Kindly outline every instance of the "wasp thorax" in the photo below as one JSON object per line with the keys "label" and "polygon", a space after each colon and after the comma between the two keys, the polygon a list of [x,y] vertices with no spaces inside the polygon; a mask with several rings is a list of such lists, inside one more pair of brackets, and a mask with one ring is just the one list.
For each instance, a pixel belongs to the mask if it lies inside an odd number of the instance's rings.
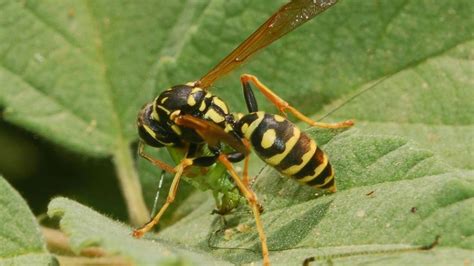
{"label": "wasp thorax", "polygon": [[155,104],[156,112],[160,119],[165,120],[173,113],[176,111],[179,111],[185,113],[190,113],[194,112],[199,109],[200,105],[204,98],[205,92],[201,88],[197,88],[187,85],[176,85],[167,90],[163,92],[155,99]]}

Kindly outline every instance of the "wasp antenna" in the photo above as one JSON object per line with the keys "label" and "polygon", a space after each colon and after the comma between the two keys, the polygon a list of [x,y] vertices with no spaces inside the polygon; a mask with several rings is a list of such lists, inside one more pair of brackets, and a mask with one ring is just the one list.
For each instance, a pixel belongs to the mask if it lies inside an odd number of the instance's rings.
{"label": "wasp antenna", "polygon": [[165,173],[165,170],[162,170],[160,176],[160,178],[157,191],[155,195],[155,197],[152,209],[150,216],[150,217],[154,217],[156,214],[157,209],[157,205],[159,198],[160,193],[162,186]]}

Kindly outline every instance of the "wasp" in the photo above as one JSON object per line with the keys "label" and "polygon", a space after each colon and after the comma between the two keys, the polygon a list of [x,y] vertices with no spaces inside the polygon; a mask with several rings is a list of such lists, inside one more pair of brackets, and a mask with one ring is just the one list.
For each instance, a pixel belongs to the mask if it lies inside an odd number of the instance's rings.
{"label": "wasp", "polygon": [[[163,170],[174,174],[167,200],[151,221],[133,232],[134,237],[141,237],[158,223],[163,214],[175,198],[180,180],[183,177],[199,188],[212,190],[216,199],[217,212],[224,215],[239,205],[243,199],[247,201],[254,215],[261,246],[264,265],[270,265],[267,243],[260,216],[262,210],[257,198],[251,188],[248,173],[249,152],[253,149],[260,158],[283,174],[305,184],[335,192],[336,188],[333,169],[326,155],[308,135],[288,120],[285,112],[289,112],[298,119],[312,126],[327,128],[339,128],[353,126],[352,120],[332,124],[313,121],[281,98],[252,75],[245,74],[240,77],[248,113],[244,114],[230,112],[228,105],[220,98],[208,92],[213,83],[245,62],[257,52],[335,4],[337,0],[293,0],[280,8],[253,33],[235,49],[199,80],[172,87],[164,91],[150,103],[146,104],[139,113],[137,121],[138,132],[140,137],[139,154],[150,162]],[[144,145],[158,148],[166,147],[178,165],[174,167],[145,153]],[[260,111],[252,89],[252,84],[271,102],[276,106],[283,116]],[[244,167],[240,176],[234,168],[233,163],[244,161]]]}

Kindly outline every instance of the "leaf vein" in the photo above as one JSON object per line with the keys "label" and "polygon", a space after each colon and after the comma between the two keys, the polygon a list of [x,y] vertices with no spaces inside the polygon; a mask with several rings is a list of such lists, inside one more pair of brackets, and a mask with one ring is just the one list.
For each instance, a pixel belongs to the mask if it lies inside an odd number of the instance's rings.
{"label": "leaf vein", "polygon": [[[98,45],[96,49],[97,51],[99,64],[102,66],[102,75],[104,79],[104,84],[103,88],[106,96],[109,101],[110,106],[112,111],[112,118],[115,125],[115,129],[118,135],[118,138],[121,142],[124,138],[123,130],[121,126],[121,120],[118,113],[118,109],[115,100],[115,96],[113,92],[113,86],[109,75],[109,71],[106,65],[106,60],[104,52],[103,45]],[[95,17],[89,0],[85,0],[85,6],[91,18],[92,22],[95,26],[97,36],[100,42],[103,43],[103,35],[100,30],[100,26],[98,22],[96,17]]]}
{"label": "leaf vein", "polygon": [[[63,110],[74,118],[75,118],[80,122],[84,123],[84,127],[86,128],[90,123],[86,118],[79,115],[66,107],[69,105],[63,103],[60,99],[56,98],[51,95],[47,94],[32,83],[19,74],[14,72],[13,70],[8,68],[7,66],[2,63],[0,66],[2,69],[11,75],[18,77],[20,81],[24,82],[30,88],[38,93],[43,97],[58,105],[59,108]],[[97,131],[106,135],[108,135],[107,134],[99,129],[96,129]],[[35,114],[31,114],[29,115],[33,115]]]}

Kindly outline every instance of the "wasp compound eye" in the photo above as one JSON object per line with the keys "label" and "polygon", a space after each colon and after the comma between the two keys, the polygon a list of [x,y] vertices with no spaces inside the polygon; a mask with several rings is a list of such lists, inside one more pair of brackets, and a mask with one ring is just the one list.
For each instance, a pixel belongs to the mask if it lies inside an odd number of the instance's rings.
{"label": "wasp compound eye", "polygon": [[138,132],[141,139],[148,145],[154,147],[162,147],[165,145],[161,143],[156,139],[156,135],[148,126],[144,125],[140,125],[139,127],[138,125]]}

